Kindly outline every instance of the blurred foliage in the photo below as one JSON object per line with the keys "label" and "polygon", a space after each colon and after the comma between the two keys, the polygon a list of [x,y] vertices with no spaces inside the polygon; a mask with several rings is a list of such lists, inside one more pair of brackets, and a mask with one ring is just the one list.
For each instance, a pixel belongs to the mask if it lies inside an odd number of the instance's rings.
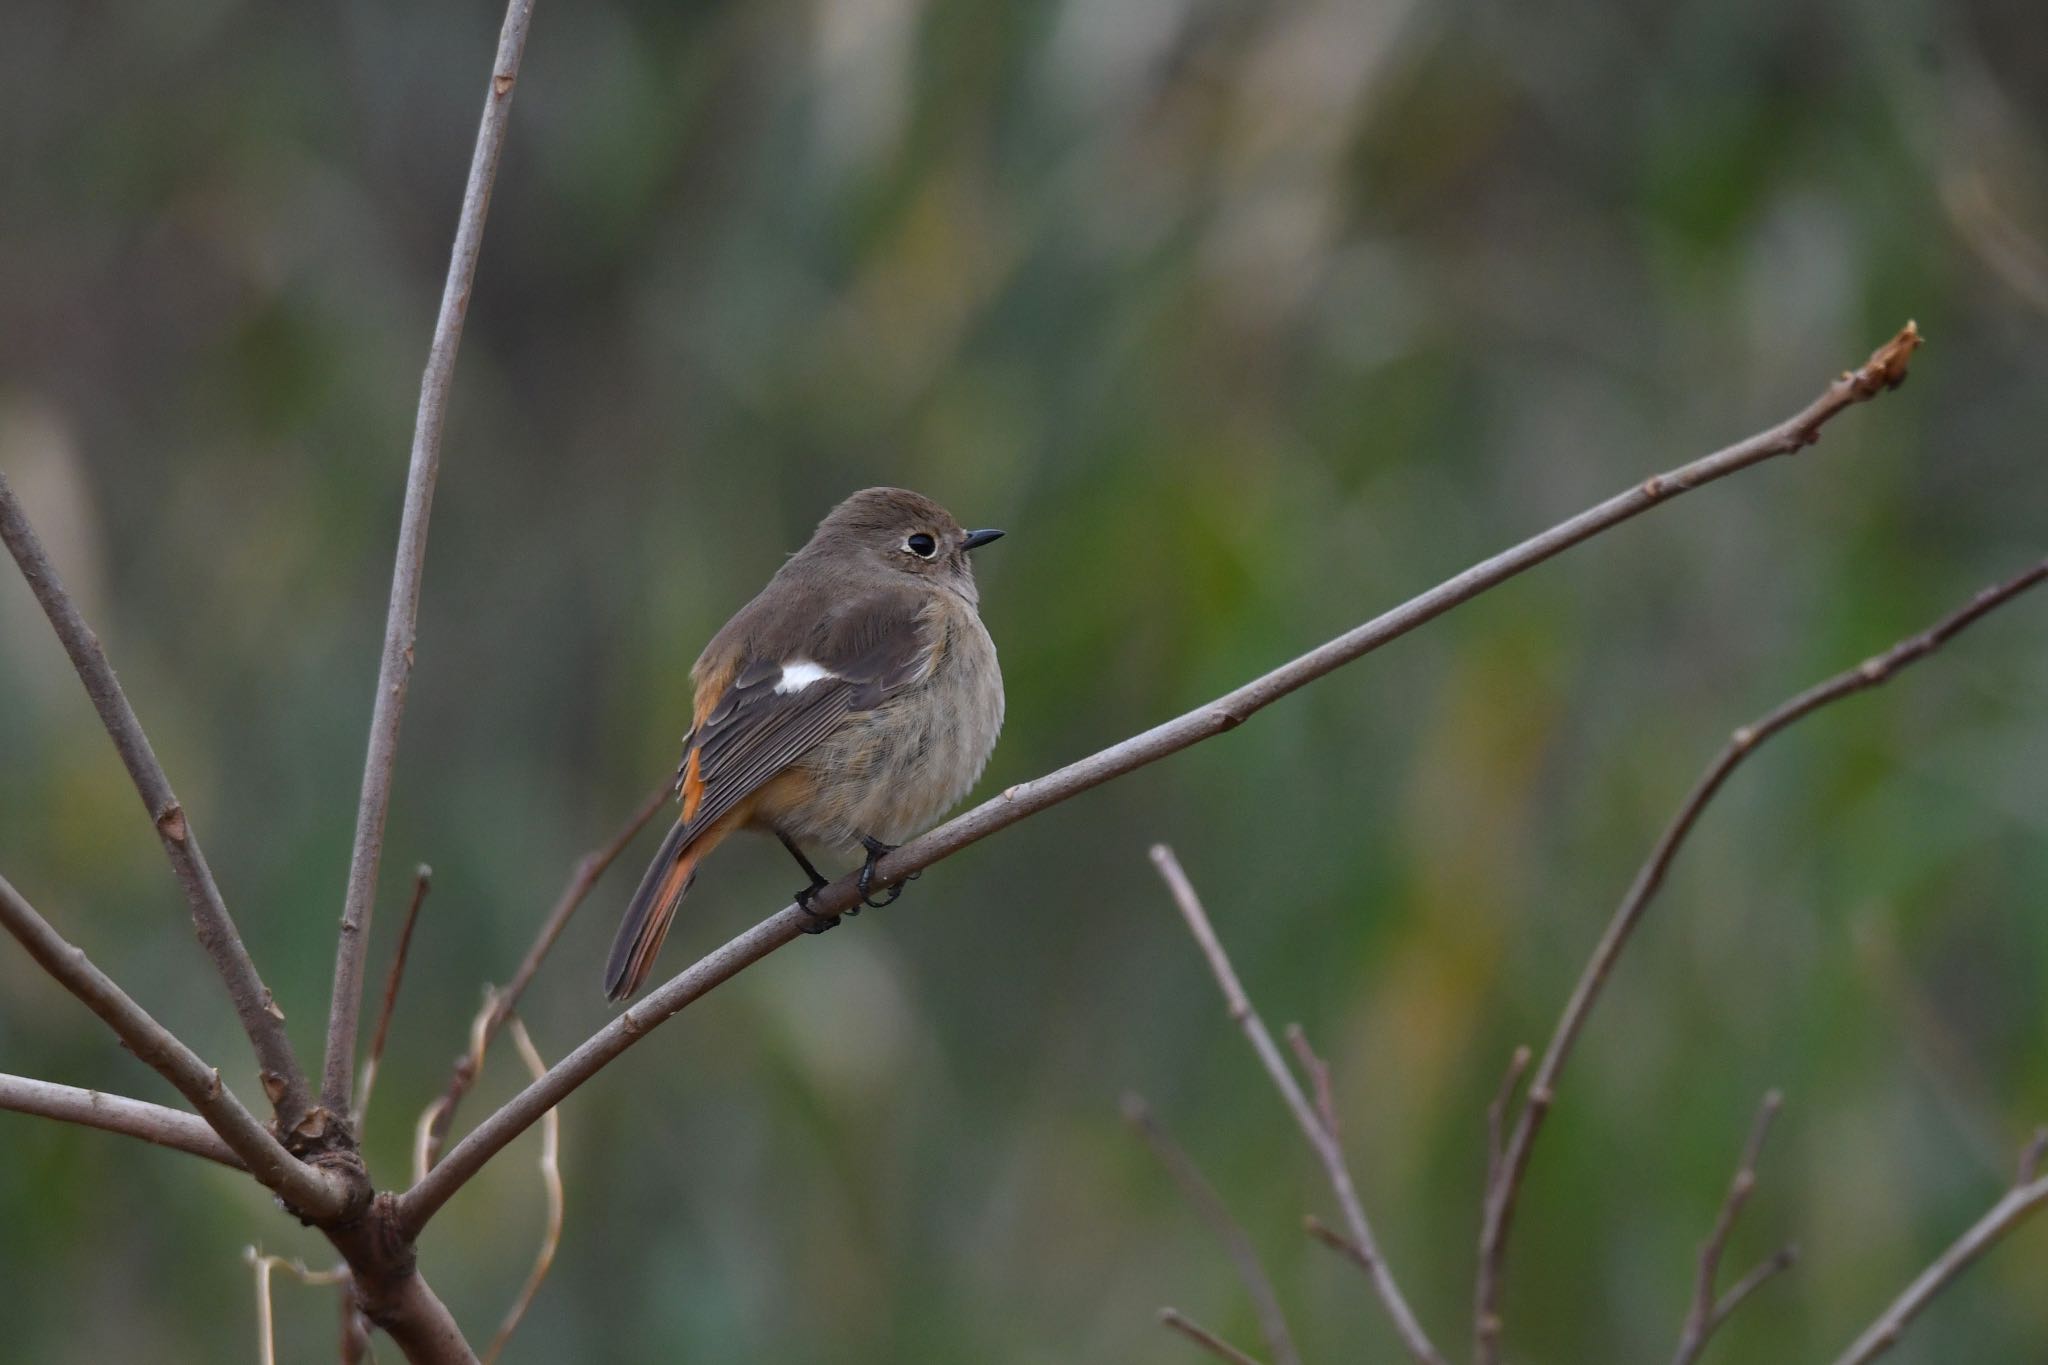
{"label": "blurred foliage", "polygon": [[[1188,707],[1632,481],[1779,419],[1913,315],[1931,338],[1905,391],[1841,419],[1820,446],[1633,522],[1185,755],[1060,807],[933,870],[898,907],[749,971],[578,1094],[565,1116],[568,1239],[513,1355],[529,1361],[1185,1361],[1149,1314],[1170,1301],[1249,1342],[1253,1324],[1222,1256],[1115,1116],[1119,1089],[1144,1090],[1252,1229],[1313,1359],[1395,1351],[1357,1276],[1298,1232],[1324,1195],[1142,856],[1152,839],[1175,843],[1269,1017],[1302,1020],[1334,1062],[1360,1185],[1421,1313],[1447,1344],[1464,1340],[1485,1102],[1514,1043],[1539,1040],[1654,831],[1727,729],[2039,554],[2048,495],[2048,11],[2021,3],[1514,5],[1491,0],[819,0],[813,4],[598,2],[540,7],[457,378],[372,969],[381,972],[413,862],[438,871],[368,1138],[389,1177],[488,980],[503,980],[577,853],[604,839],[675,754],[694,652],[844,492],[901,482],[1013,534],[979,566],[1012,706],[984,791],[1036,774]],[[493,4],[15,3],[0,28],[0,456],[108,644],[303,1048],[318,1046],[414,396],[498,16]],[[1674,1339],[1702,1236],[1762,1090],[1789,1097],[1733,1260],[1797,1239],[1807,1259],[1735,1321],[1721,1359],[1806,1359],[1836,1348],[1991,1199],[2048,1100],[2048,633],[2030,601],[1888,689],[1826,713],[1757,759],[1711,811],[1596,1017],[1535,1159],[1508,1295],[1513,1354],[1544,1362],[1654,1357]],[[244,1242],[320,1257],[244,1180],[113,1138],[0,1115],[0,1256],[10,1360],[204,1362],[253,1358]],[[255,1095],[248,1062],[119,767],[21,584],[0,580],[0,868],[139,997]],[[543,1215],[527,1139],[434,1224],[425,1261],[465,1324],[486,1332],[523,1276]],[[2048,1338],[2048,1229],[2032,1228],[1978,1269],[1897,1352],[1900,1362],[2038,1359]],[[0,1067],[163,1099],[163,1090],[17,953],[0,952]],[[604,1020],[597,968],[643,845],[572,926],[525,1012],[552,1057]],[[794,883],[780,849],[750,841],[718,856],[667,948],[671,968],[781,902]],[[331,1352],[332,1298],[279,1283],[284,1359]],[[504,1055],[468,1114],[517,1083]]]}

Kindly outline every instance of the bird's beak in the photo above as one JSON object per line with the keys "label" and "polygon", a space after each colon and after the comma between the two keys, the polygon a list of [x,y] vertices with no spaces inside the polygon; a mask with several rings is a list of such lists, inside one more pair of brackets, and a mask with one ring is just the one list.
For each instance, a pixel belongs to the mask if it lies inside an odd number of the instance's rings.
{"label": "bird's beak", "polygon": [[962,541],[962,549],[970,551],[1001,538],[1006,532],[999,529],[983,529],[969,532]]}

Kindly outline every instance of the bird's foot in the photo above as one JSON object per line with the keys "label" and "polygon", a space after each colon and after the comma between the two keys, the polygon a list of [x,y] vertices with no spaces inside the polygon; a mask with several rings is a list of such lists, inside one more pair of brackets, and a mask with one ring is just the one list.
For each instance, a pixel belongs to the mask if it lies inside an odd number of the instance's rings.
{"label": "bird's foot", "polygon": [[822,914],[813,910],[811,904],[819,892],[830,884],[822,878],[815,876],[811,884],[795,893],[794,902],[807,918],[800,930],[807,934],[819,934],[839,925],[840,916]]}
{"label": "bird's foot", "polygon": [[[898,846],[885,843],[870,836],[862,836],[860,842],[868,853],[856,881],[864,904],[871,908],[881,908],[893,903],[900,895],[906,882],[917,879],[921,872],[912,872],[895,885],[887,888],[884,898],[877,900],[870,895],[876,865],[881,858],[894,851]],[[856,909],[847,913],[859,913]]]}

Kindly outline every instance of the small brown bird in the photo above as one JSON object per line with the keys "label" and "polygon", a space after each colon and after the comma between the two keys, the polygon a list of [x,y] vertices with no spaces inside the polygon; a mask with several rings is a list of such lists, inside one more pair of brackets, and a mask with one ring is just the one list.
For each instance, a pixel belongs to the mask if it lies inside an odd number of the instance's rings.
{"label": "small brown bird", "polygon": [[[627,998],[641,987],[701,860],[732,831],[749,827],[775,833],[811,879],[796,899],[803,908],[826,883],[801,846],[866,852],[859,885],[867,904],[893,902],[900,885],[880,901],[867,899],[875,862],[957,802],[980,776],[1001,727],[1005,701],[995,647],[982,622],[968,552],[1001,537],[1002,530],[965,530],[939,504],[906,489],[874,488],[854,493],[830,512],[808,541],[714,637],[693,666],[694,714],[677,780],[681,812],[628,906],[607,964],[604,987],[613,1002]],[[819,916],[812,933],[831,928],[838,920]]]}

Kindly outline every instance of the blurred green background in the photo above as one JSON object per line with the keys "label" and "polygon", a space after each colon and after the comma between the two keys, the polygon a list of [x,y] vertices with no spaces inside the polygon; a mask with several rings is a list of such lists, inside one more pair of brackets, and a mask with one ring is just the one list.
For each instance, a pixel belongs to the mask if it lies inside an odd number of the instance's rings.
{"label": "blurred green background", "polygon": [[[1485,1106],[1513,1044],[1539,1041],[1655,831],[1729,727],[1921,624],[2048,544],[2048,11],[2028,3],[1513,5],[1496,0],[854,0],[542,4],[532,32],[457,379],[370,969],[380,980],[415,862],[437,871],[367,1139],[389,1182],[489,980],[504,980],[568,871],[674,762],[698,648],[846,491],[900,482],[1012,535],[977,563],[1011,702],[984,796],[1179,712],[1615,490],[1783,417],[1913,316],[1931,339],[1903,392],[1841,418],[1817,448],[1659,509],[1276,706],[1244,729],[1055,809],[932,870],[894,909],[778,955],[675,1020],[566,1108],[567,1240],[511,1358],[530,1361],[1179,1362],[1195,1357],[1150,1321],[1170,1301],[1249,1345],[1255,1328],[1225,1259],[1116,1115],[1125,1086],[1145,1092],[1250,1227],[1312,1360],[1398,1354],[1358,1275],[1299,1233],[1327,1196],[1143,857],[1151,840],[1176,845],[1267,1016],[1303,1022],[1333,1061],[1359,1183],[1419,1312],[1447,1347],[1465,1342]],[[416,389],[500,12],[493,4],[13,3],[0,23],[0,454],[127,683],[302,1048],[318,1047]],[[1795,1239],[1807,1258],[1731,1326],[1719,1360],[1826,1359],[1995,1196],[2048,1100],[2048,601],[2026,601],[1888,689],[1814,719],[1746,767],[1703,823],[1594,1020],[1535,1158],[1507,1295],[1511,1356],[1553,1362],[1662,1357],[1758,1095],[1788,1095],[1730,1270]],[[322,1257],[245,1179],[121,1139],[0,1114],[0,1267],[9,1361],[253,1361],[254,1311],[242,1245]],[[0,870],[252,1096],[253,1072],[126,779],[31,598],[0,572]],[[543,1218],[529,1135],[432,1226],[423,1264],[480,1343],[525,1275]],[[2048,1351],[2048,1227],[2030,1227],[1967,1278],[1899,1349],[1900,1362],[2041,1360]],[[0,1069],[164,1099],[168,1092],[16,951],[0,951]],[[574,922],[524,1012],[551,1059],[604,1021],[600,959],[651,835]],[[666,946],[670,970],[784,902],[795,878],[769,841],[720,852]],[[331,1359],[334,1297],[279,1282],[281,1357]],[[520,1080],[508,1049],[464,1112],[472,1122]]]}

